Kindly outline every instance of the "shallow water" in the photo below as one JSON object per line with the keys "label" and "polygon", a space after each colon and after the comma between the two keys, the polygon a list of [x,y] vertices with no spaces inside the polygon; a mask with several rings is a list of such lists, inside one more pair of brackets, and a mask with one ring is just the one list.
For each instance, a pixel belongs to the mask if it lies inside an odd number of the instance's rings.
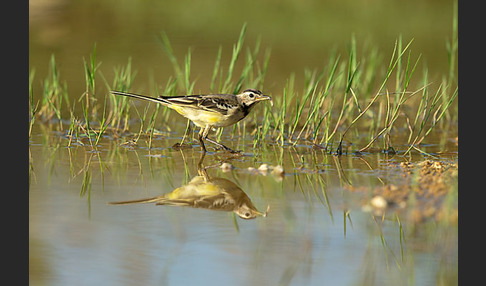
{"label": "shallow water", "polygon": [[[169,148],[181,138],[165,138],[151,151],[141,142],[138,146],[126,147],[121,144],[125,139],[103,140],[97,148],[99,152],[92,152],[90,145],[66,147],[69,140],[41,125],[35,127],[30,143],[29,239],[30,281],[32,285],[224,285],[322,285],[324,281],[331,285],[457,285],[457,224],[430,219],[419,222],[412,220],[407,209],[392,208],[383,213],[375,213],[365,206],[374,189],[385,184],[403,184],[403,176],[394,165],[405,160],[400,156],[391,156],[381,153],[335,156],[303,146],[296,148],[267,145],[252,152],[251,142],[239,142],[246,156],[232,157],[223,152],[209,152],[202,162],[210,178],[224,178],[235,183],[247,194],[257,209],[263,212],[270,205],[268,216],[246,221],[229,212],[174,206],[157,206],[153,204],[107,205],[108,202],[138,199],[162,195],[188,183],[197,173],[201,153],[198,147],[179,151]],[[457,145],[451,140],[436,140],[445,143],[423,146],[428,152],[436,154],[438,161],[457,162]],[[259,168],[263,162],[271,166],[282,165],[286,175],[261,174],[247,168]],[[235,166],[230,172],[223,172],[219,166],[223,160]],[[425,156],[414,153],[412,161],[423,161]],[[229,137],[223,136],[224,143],[237,143]],[[436,150],[449,150],[446,155],[437,154]],[[363,192],[351,190],[370,188]]]}

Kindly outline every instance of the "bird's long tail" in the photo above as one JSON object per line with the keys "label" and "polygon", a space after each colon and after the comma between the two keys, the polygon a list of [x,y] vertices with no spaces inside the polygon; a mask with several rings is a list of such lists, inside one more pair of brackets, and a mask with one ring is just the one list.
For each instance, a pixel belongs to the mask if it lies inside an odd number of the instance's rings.
{"label": "bird's long tail", "polygon": [[160,198],[162,197],[151,197],[153,198],[148,198],[135,200],[123,201],[112,202],[108,202],[108,204],[113,205],[124,205],[128,204],[145,203],[150,203],[157,202],[162,199]]}
{"label": "bird's long tail", "polygon": [[131,93],[116,91],[110,91],[111,94],[125,96],[139,99],[144,100],[150,101],[161,104],[167,106],[171,104],[170,102],[160,97],[153,97],[142,95]]}

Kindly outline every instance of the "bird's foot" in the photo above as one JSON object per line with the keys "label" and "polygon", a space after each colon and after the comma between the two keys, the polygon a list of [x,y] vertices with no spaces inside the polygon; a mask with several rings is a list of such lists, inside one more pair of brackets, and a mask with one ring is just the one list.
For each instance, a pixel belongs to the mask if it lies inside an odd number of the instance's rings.
{"label": "bird's foot", "polygon": [[212,143],[217,146],[216,149],[216,150],[221,149],[228,152],[235,154],[242,153],[242,151],[236,151],[218,142],[207,137],[204,139]]}

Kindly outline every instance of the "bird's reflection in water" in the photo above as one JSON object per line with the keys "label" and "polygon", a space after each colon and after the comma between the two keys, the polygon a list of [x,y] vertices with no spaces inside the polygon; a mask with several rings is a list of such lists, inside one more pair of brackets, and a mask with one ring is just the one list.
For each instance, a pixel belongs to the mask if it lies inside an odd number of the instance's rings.
{"label": "bird's reflection in water", "polygon": [[158,205],[187,206],[212,210],[228,211],[232,211],[240,217],[244,219],[253,219],[259,216],[267,217],[269,209],[269,205],[264,213],[257,210],[246,193],[232,181],[222,178],[210,178],[203,164],[204,154],[203,152],[198,164],[198,176],[194,177],[189,183],[178,188],[169,193],[155,197],[128,201],[112,202],[108,204],[119,205],[141,203],[154,203]]}

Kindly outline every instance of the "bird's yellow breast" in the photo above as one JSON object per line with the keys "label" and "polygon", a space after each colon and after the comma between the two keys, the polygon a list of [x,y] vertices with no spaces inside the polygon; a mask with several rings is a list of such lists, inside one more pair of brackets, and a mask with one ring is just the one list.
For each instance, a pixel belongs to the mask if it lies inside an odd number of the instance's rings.
{"label": "bird's yellow breast", "polygon": [[227,121],[225,116],[219,113],[198,109],[184,107],[173,105],[171,108],[183,116],[189,119],[195,123],[199,127],[204,127],[209,124],[216,127],[222,127],[227,126]]}
{"label": "bird's yellow breast", "polygon": [[175,189],[171,192],[164,195],[165,198],[170,200],[193,199],[200,197],[211,196],[219,195],[222,191],[220,187],[210,182],[195,181],[197,182],[191,182],[188,184]]}

